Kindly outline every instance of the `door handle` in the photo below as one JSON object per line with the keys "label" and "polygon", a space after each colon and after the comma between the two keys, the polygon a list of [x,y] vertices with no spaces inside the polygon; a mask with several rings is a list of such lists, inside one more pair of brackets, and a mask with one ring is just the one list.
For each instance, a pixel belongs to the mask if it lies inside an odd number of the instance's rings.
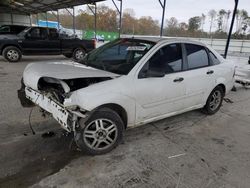
{"label": "door handle", "polygon": [[185,79],[182,77],[181,77],[174,79],[173,82],[181,82]]}
{"label": "door handle", "polygon": [[207,70],[207,74],[213,74],[215,72],[213,70],[209,70],[208,72]]}

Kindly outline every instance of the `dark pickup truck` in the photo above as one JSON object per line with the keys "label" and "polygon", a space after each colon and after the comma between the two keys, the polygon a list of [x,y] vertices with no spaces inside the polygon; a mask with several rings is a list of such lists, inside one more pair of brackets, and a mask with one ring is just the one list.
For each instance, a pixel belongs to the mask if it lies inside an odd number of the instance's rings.
{"label": "dark pickup truck", "polygon": [[73,57],[75,61],[81,61],[85,55],[87,53],[95,48],[95,40],[83,40],[76,38],[71,37],[64,35],[60,35],[57,30],[53,28],[37,27],[28,27],[17,35],[0,35],[0,55],[4,56],[5,59],[10,62],[17,62],[21,60],[22,55],[58,55],[62,54],[68,58],[72,58]]}

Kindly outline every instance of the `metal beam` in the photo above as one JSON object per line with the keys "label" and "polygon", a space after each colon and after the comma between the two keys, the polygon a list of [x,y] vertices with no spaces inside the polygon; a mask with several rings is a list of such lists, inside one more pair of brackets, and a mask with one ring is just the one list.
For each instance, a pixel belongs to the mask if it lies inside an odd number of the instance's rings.
{"label": "metal beam", "polygon": [[76,36],[75,23],[75,8],[73,6],[72,10],[73,8],[73,25],[74,37]]}
{"label": "metal beam", "polygon": [[233,29],[234,24],[237,11],[238,5],[239,0],[235,0],[235,4],[233,14],[231,23],[229,32],[226,45],[224,54],[224,58],[228,57],[227,56],[228,51],[230,42]]}
{"label": "metal beam", "polygon": [[117,0],[120,1],[120,10],[114,0],[112,0],[113,3],[116,9],[119,14],[119,29],[118,27],[119,33],[119,39],[121,35],[122,21],[122,0]]}
{"label": "metal beam", "polygon": [[166,0],[162,0],[164,1],[163,4],[161,0],[159,0],[159,2],[162,8],[162,19],[161,24],[160,35],[162,38],[163,34],[163,29],[164,25],[165,13],[166,4]]}
{"label": "metal beam", "polygon": [[59,31],[60,27],[59,29],[60,26],[60,20],[59,15],[59,11],[57,9],[57,16],[58,28]]}

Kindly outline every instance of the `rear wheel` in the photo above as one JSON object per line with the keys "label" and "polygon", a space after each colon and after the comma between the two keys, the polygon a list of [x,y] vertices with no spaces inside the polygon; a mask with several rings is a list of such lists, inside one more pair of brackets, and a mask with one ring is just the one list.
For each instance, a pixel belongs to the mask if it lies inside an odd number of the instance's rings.
{"label": "rear wheel", "polygon": [[22,53],[21,52],[17,47],[13,46],[9,46],[5,48],[4,47],[3,54],[4,58],[9,62],[11,63],[20,61],[21,57],[22,57]]}
{"label": "rear wheel", "polygon": [[121,142],[123,134],[124,126],[123,122],[118,114],[114,111],[108,108],[102,108],[93,113],[87,121],[85,122],[82,120],[79,121],[80,127],[76,134],[75,139],[76,142],[79,148],[84,152],[91,155],[97,155],[106,153],[112,150],[113,149]]}
{"label": "rear wheel", "polygon": [[220,108],[221,107],[224,96],[224,92],[221,86],[217,86],[210,94],[207,100],[206,104],[203,109],[203,112],[210,115],[215,114]]}
{"label": "rear wheel", "polygon": [[86,53],[86,51],[82,48],[76,48],[73,53],[73,57],[76,62],[78,62],[82,61]]}

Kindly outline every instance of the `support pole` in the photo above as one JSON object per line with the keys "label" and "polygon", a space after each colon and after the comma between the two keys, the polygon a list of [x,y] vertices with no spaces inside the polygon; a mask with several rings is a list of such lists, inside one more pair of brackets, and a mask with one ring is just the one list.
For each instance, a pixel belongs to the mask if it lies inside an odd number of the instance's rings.
{"label": "support pole", "polygon": [[163,10],[162,11],[162,19],[161,26],[160,35],[162,38],[163,34],[163,29],[164,25],[165,13],[166,4],[166,0],[164,0],[163,4],[161,0],[159,0],[159,2]]}
{"label": "support pole", "polygon": [[74,37],[76,36],[75,23],[75,9],[76,8],[72,7],[73,11],[73,25]]}
{"label": "support pole", "polygon": [[47,11],[45,15],[46,17],[46,23],[48,29],[48,20]]}
{"label": "support pole", "polygon": [[11,10],[11,23],[13,26],[13,18],[12,7]]}
{"label": "support pole", "polygon": [[59,11],[57,9],[57,16],[58,28],[58,32],[60,28],[60,20],[59,15]]}
{"label": "support pole", "polygon": [[39,25],[39,21],[38,14],[36,14],[37,24],[38,27]]}
{"label": "support pole", "polygon": [[118,27],[119,33],[119,39],[121,35],[122,20],[122,0],[117,0],[120,1],[120,10],[117,5],[114,1],[115,0],[112,0],[113,3],[116,8],[118,13],[119,13],[119,29]]}
{"label": "support pole", "polygon": [[235,0],[235,5],[234,9],[231,23],[229,32],[226,45],[224,54],[224,58],[228,57],[227,56],[229,45],[231,38],[233,28],[234,24],[237,11],[238,5],[239,0]]}
{"label": "support pole", "polygon": [[91,6],[87,4],[87,5],[89,9],[95,17],[94,20],[94,37],[96,40],[96,36],[97,22],[97,8],[96,3],[94,3],[95,9],[94,7],[94,11]]}
{"label": "support pole", "polygon": [[29,18],[30,22],[30,26],[32,26],[32,17],[30,13]]}
{"label": "support pole", "polygon": [[95,26],[94,25],[95,32],[95,39],[96,39],[97,25],[97,6],[95,2],[95,16],[94,14],[95,18],[95,24],[94,22]]}

